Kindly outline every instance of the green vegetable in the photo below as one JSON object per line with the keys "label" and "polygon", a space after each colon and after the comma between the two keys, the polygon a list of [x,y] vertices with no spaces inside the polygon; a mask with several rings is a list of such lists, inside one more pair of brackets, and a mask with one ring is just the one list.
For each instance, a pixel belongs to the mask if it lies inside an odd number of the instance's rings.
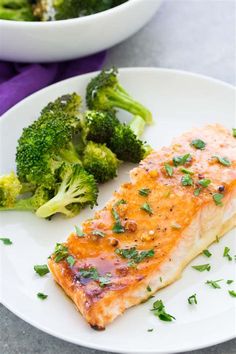
{"label": "green vegetable", "polygon": [[225,166],[230,166],[231,164],[231,163],[227,157],[221,157],[217,155],[212,156],[217,159],[219,163],[220,163]]}
{"label": "green vegetable", "polygon": [[232,131],[233,137],[236,137],[236,128],[232,128]]}
{"label": "green vegetable", "polygon": [[221,288],[219,284],[217,283],[219,282],[223,280],[224,279],[219,279],[221,280],[214,280],[216,281],[209,280],[205,283],[207,284],[214,288],[214,289],[218,289]]}
{"label": "green vegetable", "polygon": [[197,304],[197,301],[196,294],[191,295],[188,299],[188,302],[190,305]]}
{"label": "green vegetable", "polygon": [[76,225],[75,224],[76,235],[79,237],[84,237],[85,235],[81,229],[81,228]]}
{"label": "green vegetable", "polygon": [[203,187],[205,188],[208,187],[211,182],[211,180],[207,179],[204,178],[204,179],[199,180],[198,183],[199,184]]}
{"label": "green vegetable", "polygon": [[144,203],[140,208],[142,210],[143,210],[150,215],[153,215],[153,211],[151,207],[148,203]]}
{"label": "green vegetable", "polygon": [[143,118],[148,124],[152,122],[152,116],[149,110],[136,101],[128,94],[120,84],[117,77],[118,73],[117,69],[113,68],[113,69],[101,71],[96,77],[91,80],[87,87],[86,95],[86,99],[87,105],[89,109],[102,110],[111,110],[116,108],[120,108],[125,110],[136,116]]}
{"label": "green vegetable", "polygon": [[70,255],[70,256],[67,257],[66,260],[68,264],[72,267],[75,263],[76,261],[74,257]]}
{"label": "green vegetable", "polygon": [[42,277],[43,276],[47,274],[48,272],[49,274],[49,269],[47,265],[45,264],[43,265],[35,265],[34,268],[35,272],[40,276]]}
{"label": "green vegetable", "polygon": [[105,233],[99,230],[94,230],[92,233],[92,234],[100,237],[104,237],[105,235]]}
{"label": "green vegetable", "polygon": [[16,175],[12,172],[8,175],[0,176],[0,209],[5,208],[10,208],[14,206],[16,199],[19,195],[21,191],[22,187],[22,186],[19,180]]}
{"label": "green vegetable", "polygon": [[2,241],[4,245],[12,245],[13,242],[8,238],[0,238],[0,241]]}
{"label": "green vegetable", "polygon": [[217,193],[213,194],[213,199],[215,203],[217,206],[221,206],[223,205],[222,200],[224,196],[223,194],[222,194]]}
{"label": "green vegetable", "polygon": [[158,300],[153,303],[153,308],[151,310],[154,314],[155,316],[159,317],[160,320],[169,322],[176,318],[175,317],[169,314],[165,311],[165,307],[162,301],[163,300]]}
{"label": "green vegetable", "polygon": [[143,188],[139,190],[139,195],[146,197],[147,196],[151,193],[151,190],[148,188]]}
{"label": "green vegetable", "polygon": [[53,252],[54,257],[54,261],[57,263],[58,263],[62,260],[64,260],[67,256],[68,258],[69,253],[68,252],[68,248],[62,244],[61,243],[57,243],[55,247],[54,254]]}
{"label": "green vegetable", "polygon": [[232,297],[236,297],[236,292],[233,290],[229,290],[228,292]]}
{"label": "green vegetable", "polygon": [[206,271],[210,271],[211,267],[210,264],[202,264],[204,265],[200,265],[192,266],[192,268],[196,270],[201,272]]}
{"label": "green vegetable", "polygon": [[119,161],[114,153],[108,148],[103,144],[99,144],[89,141],[84,150],[82,160],[84,169],[94,176],[95,180],[99,183],[103,183],[117,176],[117,170],[119,165]]}
{"label": "green vegetable", "polygon": [[181,165],[185,165],[187,163],[191,162],[192,159],[191,154],[187,153],[189,154],[186,154],[182,156],[174,156],[173,159],[174,166],[176,167]]}
{"label": "green vegetable", "polygon": [[235,281],[233,280],[227,280],[226,284],[227,283],[229,285]]}
{"label": "green vegetable", "polygon": [[76,215],[81,208],[88,205],[92,207],[96,203],[98,190],[96,183],[92,175],[88,174],[79,164],[72,165],[64,164],[60,174],[61,182],[58,188],[56,195],[51,199],[40,207],[36,212],[36,215],[43,218],[46,218],[56,213],[60,213],[64,214],[69,217]]}
{"label": "green vegetable", "polygon": [[188,174],[184,175],[181,179],[181,184],[184,186],[192,186],[193,184],[193,179],[189,176],[191,175]]}
{"label": "green vegetable", "polygon": [[232,258],[229,253],[230,252],[230,248],[228,247],[226,247],[224,248],[223,257],[225,257],[230,261],[232,261]]}
{"label": "green vegetable", "polygon": [[194,194],[195,196],[199,196],[200,192],[201,192],[201,188],[198,188],[194,190]]}
{"label": "green vegetable", "polygon": [[199,139],[195,139],[194,141],[193,139],[190,145],[195,147],[197,149],[204,150],[206,145],[206,144],[203,140]]}
{"label": "green vegetable", "polygon": [[38,294],[37,292],[37,297],[42,300],[48,299],[46,298],[49,296],[40,292]]}
{"label": "green vegetable", "polygon": [[213,256],[212,255],[209,250],[205,249],[206,250],[202,250],[204,251],[202,252],[205,256],[209,258],[209,257]]}
{"label": "green vegetable", "polygon": [[186,174],[192,175],[195,173],[185,168],[181,168],[181,172],[182,172]]}
{"label": "green vegetable", "polygon": [[153,331],[153,328],[151,328],[146,331],[151,332]]}
{"label": "green vegetable", "polygon": [[172,166],[166,163],[164,166],[165,168],[165,170],[168,176],[171,176],[169,177],[173,176],[173,173],[174,171]]}
{"label": "green vegetable", "polygon": [[30,3],[30,1],[26,0],[0,0],[0,19],[18,21],[34,21],[35,17],[33,16],[32,9]]}
{"label": "green vegetable", "polygon": [[130,247],[132,248],[121,249],[117,248],[115,251],[115,253],[119,255],[123,258],[128,259],[132,262],[129,263],[129,266],[134,266],[132,265],[137,264],[143,261],[144,259],[153,257],[155,253],[153,249],[151,249],[147,251],[137,251],[136,247]]}

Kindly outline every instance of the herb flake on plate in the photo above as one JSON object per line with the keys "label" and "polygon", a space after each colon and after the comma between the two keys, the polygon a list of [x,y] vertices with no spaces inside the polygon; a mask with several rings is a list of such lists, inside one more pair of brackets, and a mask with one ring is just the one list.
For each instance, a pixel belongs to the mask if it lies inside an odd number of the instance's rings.
{"label": "herb flake on plate", "polygon": [[2,241],[4,245],[11,245],[14,243],[8,238],[0,238],[0,241]]}
{"label": "herb flake on plate", "polygon": [[47,274],[48,272],[49,274],[49,269],[47,265],[48,264],[44,264],[42,265],[35,265],[34,268],[35,272],[40,276],[42,277],[43,276]]}
{"label": "herb flake on plate", "polygon": [[202,265],[198,265],[192,266],[192,268],[200,272],[206,271],[210,271],[211,267],[210,264],[204,264]]}

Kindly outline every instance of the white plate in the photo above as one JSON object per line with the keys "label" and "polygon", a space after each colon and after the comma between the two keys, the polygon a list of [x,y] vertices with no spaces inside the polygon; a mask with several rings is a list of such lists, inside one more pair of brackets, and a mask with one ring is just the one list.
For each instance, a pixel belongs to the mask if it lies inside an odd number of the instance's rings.
{"label": "white plate", "polygon": [[[62,242],[75,224],[92,215],[92,211],[86,209],[77,217],[68,220],[58,217],[51,221],[41,220],[29,213],[13,212],[0,213],[0,234],[13,240],[14,244],[10,246],[0,245],[1,259],[1,299],[3,304],[17,315],[38,328],[62,339],[88,347],[114,352],[135,353],[171,353],[197,349],[225,341],[234,337],[236,329],[235,316],[235,299],[229,296],[228,289],[236,289],[236,283],[229,286],[222,282],[222,289],[213,289],[204,284],[207,279],[235,279],[234,263],[222,257],[224,246],[230,246],[233,255],[236,253],[234,240],[235,230],[225,236],[219,243],[211,246],[212,257],[208,259],[200,255],[192,264],[212,263],[211,273],[199,273],[188,266],[181,279],[157,294],[156,298],[162,299],[168,311],[176,317],[176,321],[171,323],[160,322],[150,311],[151,301],[128,310],[102,332],[96,332],[89,327],[60,288],[55,284],[50,275],[40,278],[33,272],[33,265],[46,263],[47,257],[52,251],[56,242]],[[137,68],[120,70],[120,79],[125,88],[153,112],[155,125],[146,130],[145,138],[156,148],[169,143],[173,137],[191,128],[209,123],[220,122],[230,129],[235,125],[235,91],[233,87],[219,81],[196,75],[170,70]],[[14,158],[17,139],[20,135],[23,128],[35,119],[40,110],[48,101],[68,92],[77,91],[83,94],[88,80],[95,74],[89,74],[64,81],[42,90],[18,104],[0,119],[1,137],[1,148],[0,169],[3,174],[14,168]],[[121,182],[128,179],[128,171],[131,166],[125,165],[121,169],[117,179],[101,187],[98,208],[102,207],[113,191]],[[198,302],[196,306],[188,306],[187,299],[193,292],[197,294]],[[49,295],[47,301],[41,301],[35,296],[39,290]],[[147,328],[154,328],[154,332],[147,332]]]}

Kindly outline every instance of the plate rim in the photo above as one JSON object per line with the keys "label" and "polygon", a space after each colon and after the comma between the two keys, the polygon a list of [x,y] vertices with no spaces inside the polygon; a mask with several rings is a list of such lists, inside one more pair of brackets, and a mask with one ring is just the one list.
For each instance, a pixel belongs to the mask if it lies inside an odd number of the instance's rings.
{"label": "plate rim", "polygon": [[[15,309],[12,309],[11,305],[7,303],[3,296],[0,300],[2,305],[6,307],[11,312],[24,321],[36,328],[48,334],[61,340],[88,348],[115,353],[127,353],[134,354],[132,353],[143,354],[143,350],[118,350],[103,345],[86,342],[67,337],[57,333],[53,330],[43,325],[38,324],[35,320],[30,319],[28,315],[23,315]],[[189,71],[166,68],[146,67],[121,67],[118,72],[142,72],[165,73],[198,79],[222,86],[231,90],[236,93],[236,88],[234,85],[224,82],[224,81],[200,74]],[[47,86],[33,93],[19,102],[7,111],[0,117],[0,128],[2,119],[7,119],[8,115],[12,113],[27,102],[41,94],[45,91],[67,84],[82,77],[90,77],[101,71],[94,71],[88,73],[72,77]],[[147,349],[144,353],[159,353],[163,354],[180,353],[184,351],[188,351],[202,349],[228,341],[236,337],[233,333],[227,336],[223,336],[223,338],[217,338],[207,343],[203,343],[193,347],[187,345],[173,351],[166,350],[159,352],[154,349]]]}

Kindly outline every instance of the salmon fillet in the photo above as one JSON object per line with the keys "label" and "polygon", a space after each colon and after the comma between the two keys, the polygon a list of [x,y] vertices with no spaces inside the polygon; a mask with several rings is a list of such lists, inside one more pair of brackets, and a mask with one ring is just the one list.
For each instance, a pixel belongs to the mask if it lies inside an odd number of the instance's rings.
{"label": "salmon fillet", "polygon": [[236,140],[229,131],[219,125],[209,125],[199,129],[195,129],[174,140],[172,145],[151,154],[130,172],[131,182],[123,184],[101,211],[96,212],[94,218],[84,222],[82,226],[83,236],[72,233],[63,245],[65,252],[64,258],[59,260],[54,253],[49,260],[49,267],[56,281],[74,302],[77,308],[90,325],[96,329],[103,329],[127,308],[142,302],[157,291],[179,278],[185,266],[212,243],[236,225]]}

